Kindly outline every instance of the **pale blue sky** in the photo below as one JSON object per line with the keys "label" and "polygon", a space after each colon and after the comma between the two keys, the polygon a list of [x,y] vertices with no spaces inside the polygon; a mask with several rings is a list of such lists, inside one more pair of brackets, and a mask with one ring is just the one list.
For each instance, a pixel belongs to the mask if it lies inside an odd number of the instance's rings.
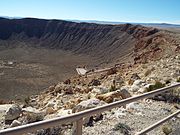
{"label": "pale blue sky", "polygon": [[32,17],[52,19],[67,19],[88,20],[110,21],[129,22],[152,22],[173,23],[180,24],[180,0],[0,0],[0,16],[21,17]]}

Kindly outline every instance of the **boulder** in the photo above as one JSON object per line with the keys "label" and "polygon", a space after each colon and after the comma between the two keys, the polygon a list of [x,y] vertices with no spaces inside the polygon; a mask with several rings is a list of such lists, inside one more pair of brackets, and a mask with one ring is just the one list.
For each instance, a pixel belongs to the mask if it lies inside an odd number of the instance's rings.
{"label": "boulder", "polygon": [[73,113],[82,111],[88,109],[92,108],[106,104],[105,102],[98,100],[100,99],[92,98],[94,99],[89,99],[85,101],[80,102],[79,104],[74,107],[72,111]]}
{"label": "boulder", "polygon": [[[98,106],[100,106],[106,104],[105,102],[98,100],[100,99],[92,98],[94,99],[90,99],[85,101],[80,102],[77,106],[74,107],[72,111],[73,113],[78,112],[89,109],[94,108]],[[84,119],[84,124],[91,125],[92,125],[93,120],[97,120],[103,117],[102,116],[101,114],[100,114],[96,114],[98,115],[88,117]]]}
{"label": "boulder", "polygon": [[19,105],[13,104],[11,107],[6,110],[5,115],[5,119],[6,121],[13,120],[19,117],[22,112],[22,109]]}
{"label": "boulder", "polygon": [[5,114],[5,113],[9,108],[13,106],[13,104],[1,104],[0,107],[0,113]]}
{"label": "boulder", "polygon": [[97,95],[96,97],[101,100],[106,101],[104,102],[109,103],[113,102],[114,98],[121,98],[122,99],[121,95],[122,97],[122,92],[119,90],[111,92],[105,94]]}
{"label": "boulder", "polygon": [[45,111],[40,111],[35,108],[29,107],[25,108],[23,108],[23,117],[25,117],[25,120],[23,120],[27,122],[25,123],[29,123],[38,121],[43,120],[46,113]]}

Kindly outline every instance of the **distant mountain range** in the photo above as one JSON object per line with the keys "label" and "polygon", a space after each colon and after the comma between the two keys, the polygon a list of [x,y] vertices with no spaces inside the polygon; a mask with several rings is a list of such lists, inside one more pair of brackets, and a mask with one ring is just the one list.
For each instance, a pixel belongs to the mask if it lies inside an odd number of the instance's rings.
{"label": "distant mountain range", "polygon": [[[149,27],[153,27],[168,28],[180,28],[180,24],[176,24],[164,23],[143,23],[139,22],[141,23],[129,22],[120,22],[110,21],[106,21],[90,20],[77,20],[69,19],[65,19],[66,21],[70,21],[79,23],[83,22],[88,23],[105,24],[114,24],[112,25],[124,24],[129,23],[137,25],[141,25]],[[0,18],[16,19],[21,19],[25,17],[14,17],[4,16],[0,16]],[[55,20],[64,20],[62,19],[52,19]],[[51,19],[46,19],[49,20],[53,20]]]}
{"label": "distant mountain range", "polygon": [[69,20],[67,21],[80,22],[78,23],[83,22],[90,23],[105,24],[114,24],[112,25],[124,24],[129,23],[137,25],[149,26],[156,27],[176,27],[180,28],[180,24],[176,24],[164,23],[142,23],[128,22],[118,22],[104,21],[90,20]]}

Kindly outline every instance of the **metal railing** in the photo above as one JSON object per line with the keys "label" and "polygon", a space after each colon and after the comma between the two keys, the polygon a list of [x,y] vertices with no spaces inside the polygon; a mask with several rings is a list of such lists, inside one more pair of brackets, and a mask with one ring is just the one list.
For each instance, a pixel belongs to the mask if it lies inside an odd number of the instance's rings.
{"label": "metal railing", "polygon": [[136,134],[137,135],[144,135],[158,126],[162,124],[172,118],[178,115],[179,113],[180,115],[180,110],[178,110],[178,111],[161,120],[148,127],[141,131]]}
{"label": "metal railing", "polygon": [[[99,114],[105,111],[107,111],[117,107],[123,106],[129,103],[142,99],[152,97],[155,95],[157,95],[163,92],[165,92],[174,88],[176,88],[180,86],[180,82],[176,84],[171,86],[169,86],[162,88],[136,96],[125,99],[115,102],[105,105],[90,109],[76,113],[61,117],[55,118],[48,120],[41,121],[24,125],[7,129],[2,130],[0,131],[0,135],[19,135],[24,133],[33,132],[37,130],[44,129],[52,127],[57,126],[64,124],[75,122],[73,134],[76,135],[80,135],[82,134],[83,118],[95,115],[95,114]],[[141,133],[140,133],[137,135],[141,135]],[[179,110],[178,114],[180,112]],[[151,129],[153,129],[152,127]]]}

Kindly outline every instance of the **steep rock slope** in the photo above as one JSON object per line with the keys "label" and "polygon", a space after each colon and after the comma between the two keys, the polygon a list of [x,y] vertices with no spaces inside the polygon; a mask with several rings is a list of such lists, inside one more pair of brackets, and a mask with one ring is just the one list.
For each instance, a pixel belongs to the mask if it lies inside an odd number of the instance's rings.
{"label": "steep rock slope", "polygon": [[[142,48],[141,45],[144,40],[142,41],[145,37],[149,37],[158,33],[158,30],[154,28],[148,28],[138,25],[125,24],[121,25],[105,25],[84,23],[80,23],[70,22],[59,20],[48,20],[28,18],[22,19],[12,19],[12,20],[1,18],[0,21],[0,40],[6,40],[10,41],[15,40],[26,42],[32,46],[40,46],[49,48],[53,48],[71,51],[71,52],[90,55],[100,59],[100,60],[104,60],[107,62],[118,59],[128,59],[132,58],[135,46],[137,49]],[[146,42],[148,45],[150,40],[144,42]]]}
{"label": "steep rock slope", "polygon": [[[6,93],[0,97],[1,98],[12,98],[17,97],[23,97],[26,95],[37,94],[38,91],[44,89],[44,88],[70,77],[76,73],[74,69],[78,66],[86,65],[89,69],[97,67],[101,67],[103,68],[108,65],[114,65],[115,63],[130,62],[131,64],[135,63],[145,63],[149,61],[159,59],[164,56],[171,55],[180,50],[180,41],[178,36],[172,32],[162,31],[155,28],[144,27],[139,25],[124,24],[120,25],[108,25],[88,23],[78,23],[59,20],[50,20],[30,18],[18,19],[10,19],[0,18],[0,92]],[[13,61],[14,65],[7,65]]]}

